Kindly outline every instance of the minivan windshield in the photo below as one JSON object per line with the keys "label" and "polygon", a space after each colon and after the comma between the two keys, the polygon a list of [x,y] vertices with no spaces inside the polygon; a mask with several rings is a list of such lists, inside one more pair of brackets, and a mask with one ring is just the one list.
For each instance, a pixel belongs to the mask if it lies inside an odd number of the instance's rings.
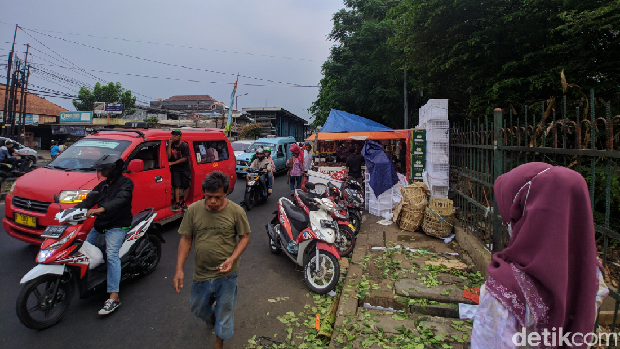
{"label": "minivan windshield", "polygon": [[131,142],[127,141],[104,139],[94,139],[83,139],[77,142],[58,155],[58,157],[51,162],[47,167],[63,170],[86,171],[94,171],[92,165],[100,158],[104,155],[111,154],[119,155],[129,146]]}
{"label": "minivan windshield", "polygon": [[244,151],[250,147],[251,145],[251,143],[241,142],[234,142],[232,143],[231,144],[234,152],[235,151]]}
{"label": "minivan windshield", "polygon": [[275,149],[275,145],[270,143],[266,143],[260,142],[262,143],[255,143],[246,150],[246,152],[251,153],[255,152],[257,147],[259,146],[264,147],[262,148],[268,147],[272,148],[272,152],[274,147]]}

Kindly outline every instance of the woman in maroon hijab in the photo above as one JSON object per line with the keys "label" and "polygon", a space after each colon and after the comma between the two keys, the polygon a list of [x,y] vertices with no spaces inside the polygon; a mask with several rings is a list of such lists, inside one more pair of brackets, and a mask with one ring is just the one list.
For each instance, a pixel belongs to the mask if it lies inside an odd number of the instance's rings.
{"label": "woman in maroon hijab", "polygon": [[[489,276],[481,295],[479,308],[474,320],[471,348],[514,348],[521,344],[527,347],[553,348],[569,347],[574,333],[586,334],[593,331],[597,307],[608,292],[603,281],[595,244],[593,219],[588,189],[585,181],[580,174],[567,168],[540,163],[527,163],[499,177],[495,182],[494,189],[499,212],[511,235],[508,247],[501,252],[493,255],[493,260],[487,267]],[[583,337],[575,336],[574,343],[578,345],[583,342]],[[528,336],[535,331],[538,335],[530,336],[535,340],[528,342]]]}

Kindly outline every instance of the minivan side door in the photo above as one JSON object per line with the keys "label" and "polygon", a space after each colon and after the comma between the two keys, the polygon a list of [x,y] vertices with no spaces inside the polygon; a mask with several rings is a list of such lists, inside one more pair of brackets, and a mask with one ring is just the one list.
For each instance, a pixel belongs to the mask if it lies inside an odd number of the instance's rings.
{"label": "minivan side door", "polygon": [[207,136],[202,139],[193,140],[190,146],[190,157],[193,157],[192,164],[192,175],[189,195],[193,202],[202,199],[204,195],[202,191],[202,182],[207,175],[215,170],[223,172],[225,175],[230,176],[230,186],[229,190],[234,187],[235,165],[233,149],[229,147],[229,143],[224,139],[211,139]]}
{"label": "minivan side door", "polygon": [[144,167],[142,172],[126,173],[126,176],[133,180],[134,188],[132,206],[132,213],[134,214],[145,208],[153,207],[157,213],[157,221],[167,218],[169,214],[169,203],[170,193],[169,189],[171,185],[170,171],[165,166],[165,147],[162,146],[162,140],[145,142],[137,146],[127,159],[127,166],[132,159],[139,159],[143,161]]}

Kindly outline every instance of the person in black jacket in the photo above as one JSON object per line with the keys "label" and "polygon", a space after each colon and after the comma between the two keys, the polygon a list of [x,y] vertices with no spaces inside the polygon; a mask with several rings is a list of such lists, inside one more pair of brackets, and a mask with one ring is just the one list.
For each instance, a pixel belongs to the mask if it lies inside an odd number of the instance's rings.
{"label": "person in black jacket", "polygon": [[[93,244],[100,233],[105,233],[107,261],[107,290],[110,296],[98,314],[105,315],[110,313],[120,306],[119,287],[121,276],[121,262],[119,256],[119,251],[124,241],[127,231],[131,226],[133,217],[132,212],[132,195],[134,187],[132,180],[122,175],[125,163],[119,155],[109,154],[103,156],[93,164],[93,168],[97,169],[98,178],[105,178],[88,195],[85,199],[74,207],[88,209],[87,216],[97,215],[94,223],[94,227],[87,236],[86,242]],[[96,204],[98,208],[93,208]]]}

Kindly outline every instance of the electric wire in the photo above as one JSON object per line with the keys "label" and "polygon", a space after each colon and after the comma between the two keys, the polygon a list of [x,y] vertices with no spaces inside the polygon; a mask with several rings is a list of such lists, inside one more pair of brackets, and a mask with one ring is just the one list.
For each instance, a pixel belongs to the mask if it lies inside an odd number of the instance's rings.
{"label": "electric wire", "polygon": [[[36,33],[52,38],[74,44],[101,51],[135,59],[159,64],[169,66],[181,68],[189,70],[201,71],[206,72],[230,76],[237,76],[237,74],[231,73],[219,72],[219,71],[190,67],[183,65],[154,60],[126,54],[97,47],[55,36],[43,33]],[[264,81],[280,84],[289,85],[296,87],[318,87],[318,85],[302,85],[294,83],[284,82],[267,79],[253,77],[245,75],[238,75],[240,77],[253,80]],[[23,29],[29,36],[33,37]]]}
{"label": "electric wire", "polygon": [[190,46],[170,44],[171,43],[164,43],[149,41],[139,40],[135,40],[115,37],[97,36],[89,34],[71,33],[38,29],[24,28],[23,29],[31,31],[40,34],[45,34],[42,32],[61,34],[73,35],[90,37],[94,38],[116,40],[127,42],[142,43],[154,45],[158,45],[183,48],[226,53],[238,54],[270,58],[280,58],[290,60],[294,60],[314,62],[315,60],[311,59],[301,58],[285,57],[287,56],[270,55],[247,52],[233,51]]}
{"label": "electric wire", "polygon": [[[48,47],[39,40],[31,35],[26,31],[20,27],[18,26],[19,29],[27,35],[32,38],[44,47],[46,48],[73,66],[77,69],[89,75],[93,78],[100,81],[100,82],[109,83],[109,82],[103,79],[99,78],[94,75],[89,73],[85,70],[81,68],[74,63],[67,59],[62,56],[55,51]],[[154,100],[154,98],[144,95],[132,91],[134,94],[143,96],[144,97],[149,98]],[[42,51],[38,50],[36,50],[40,52]]]}

